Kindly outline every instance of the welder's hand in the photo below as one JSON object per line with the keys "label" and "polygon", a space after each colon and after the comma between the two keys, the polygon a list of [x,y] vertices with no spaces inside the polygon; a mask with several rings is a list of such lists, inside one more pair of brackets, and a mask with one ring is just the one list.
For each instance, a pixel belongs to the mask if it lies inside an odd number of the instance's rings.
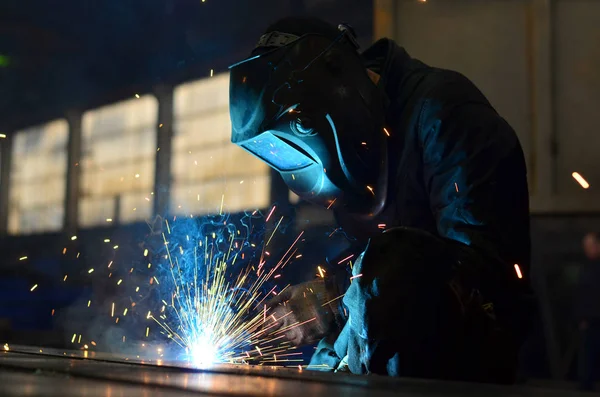
{"label": "welder's hand", "polygon": [[424,232],[403,229],[389,231],[371,240],[366,250],[357,260],[353,268],[352,282],[345,295],[343,301],[349,312],[349,318],[345,328],[335,344],[335,351],[339,357],[347,357],[348,366],[351,372],[357,374],[375,373],[389,375],[398,375],[398,353],[407,353],[400,356],[411,357],[415,356],[407,350],[421,348],[420,342],[427,339],[428,332],[436,328],[435,323],[436,304],[440,298],[436,296],[441,293],[444,280],[451,276],[452,269],[446,265],[445,251],[443,241]]}
{"label": "welder's hand", "polygon": [[266,303],[268,310],[268,317],[264,327],[266,334],[272,337],[277,337],[283,334],[288,341],[297,346],[309,344],[316,342],[325,336],[332,328],[335,322],[335,314],[328,301],[334,298],[322,279],[288,287],[277,296]]}

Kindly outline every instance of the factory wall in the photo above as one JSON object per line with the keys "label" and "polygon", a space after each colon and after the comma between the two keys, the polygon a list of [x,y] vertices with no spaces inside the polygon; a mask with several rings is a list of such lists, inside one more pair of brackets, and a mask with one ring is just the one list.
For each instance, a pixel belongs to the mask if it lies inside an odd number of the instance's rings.
{"label": "factory wall", "polygon": [[[587,212],[600,210],[600,192],[596,187],[600,181],[597,152],[600,147],[600,135],[596,134],[595,113],[600,106],[600,82],[597,71],[600,67],[599,34],[600,2],[589,0],[379,0],[375,2],[375,37],[392,37],[413,56],[431,65],[461,72],[474,81],[495,107],[517,131],[527,159],[532,197],[531,208],[534,213],[557,212]],[[579,172],[592,186],[584,190],[572,177],[573,172]]]}

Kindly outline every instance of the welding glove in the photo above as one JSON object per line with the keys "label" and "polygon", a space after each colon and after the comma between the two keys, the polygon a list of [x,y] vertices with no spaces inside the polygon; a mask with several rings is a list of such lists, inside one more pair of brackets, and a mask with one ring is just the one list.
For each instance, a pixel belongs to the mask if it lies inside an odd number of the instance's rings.
{"label": "welding glove", "polygon": [[336,328],[341,329],[343,322],[339,308],[341,299],[334,300],[340,295],[336,289],[334,283],[329,283],[322,278],[286,288],[267,303],[269,319],[265,324],[268,334],[275,336],[283,333],[286,339],[296,346],[300,346],[315,343]]}
{"label": "welding glove", "polygon": [[398,376],[487,381],[505,383],[510,381],[516,362],[516,345],[507,333],[499,327],[491,304],[479,292],[480,263],[465,263],[471,259],[460,254],[464,248],[420,230],[405,228],[394,228],[372,239],[354,266],[352,282],[342,301],[350,314],[345,328],[334,344],[335,356],[346,359],[350,372],[357,374],[371,373]]}

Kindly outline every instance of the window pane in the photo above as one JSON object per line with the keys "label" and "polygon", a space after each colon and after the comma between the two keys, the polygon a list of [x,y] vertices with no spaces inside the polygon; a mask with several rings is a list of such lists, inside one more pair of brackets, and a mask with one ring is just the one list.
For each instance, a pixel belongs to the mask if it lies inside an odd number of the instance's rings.
{"label": "window pane", "polygon": [[229,91],[229,77],[228,73],[223,73],[215,76],[184,84],[178,87],[175,92],[174,103],[174,110],[176,119],[186,118],[190,116],[194,117],[200,114],[206,114],[218,108],[223,108],[227,109],[228,105]]}
{"label": "window pane", "polygon": [[68,124],[65,120],[57,120],[42,125],[19,131],[14,136],[12,167],[10,180],[9,225],[9,233],[18,234],[60,230],[63,224],[67,158]]}
{"label": "window pane", "polygon": [[223,200],[223,211],[230,212],[269,207],[270,170],[268,166],[232,143],[230,139],[231,130],[228,107],[229,77],[227,73],[217,76],[179,86],[175,91],[174,97],[175,115],[172,166],[173,184],[171,192],[171,208],[174,213],[186,215],[219,212]]}
{"label": "window pane", "polygon": [[257,209],[266,207],[265,203],[269,203],[270,179],[268,174],[255,177],[245,180],[241,183],[237,181],[226,182],[221,180],[216,180],[205,182],[188,183],[184,185],[180,184],[172,189],[172,200],[171,204],[173,212],[186,215],[191,214],[195,214],[218,213],[221,209],[221,203],[224,203],[222,208],[224,212],[234,212]]}
{"label": "window pane", "polygon": [[[151,213],[151,201],[144,200],[153,190],[156,144],[156,134],[158,111],[158,102],[154,96],[147,95],[90,111],[84,114],[82,122],[83,147],[82,162],[82,193],[84,205],[80,207],[79,221],[81,225],[90,226],[106,223],[106,218],[116,218],[125,223],[146,219]],[[118,201],[120,208],[116,207]]]}
{"label": "window pane", "polygon": [[108,218],[115,218],[115,206],[116,200],[111,198],[81,198],[79,204],[79,221],[80,225],[85,227],[90,226],[104,224]]}
{"label": "window pane", "polygon": [[149,219],[152,214],[152,210],[153,196],[149,194],[139,193],[127,193],[121,196],[121,202],[119,221],[126,223],[141,219]]}

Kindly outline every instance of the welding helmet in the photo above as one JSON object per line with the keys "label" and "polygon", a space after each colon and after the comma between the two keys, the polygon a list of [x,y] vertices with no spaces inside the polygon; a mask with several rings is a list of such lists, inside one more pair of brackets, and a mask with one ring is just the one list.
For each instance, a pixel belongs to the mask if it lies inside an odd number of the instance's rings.
{"label": "welding helmet", "polygon": [[232,142],[259,158],[278,171],[290,189],[304,200],[327,207],[361,215],[374,215],[383,208],[387,191],[387,145],[384,130],[384,94],[368,76],[354,36],[347,25],[340,25],[335,31],[335,35],[314,33],[299,35],[273,30],[262,36],[257,47],[259,53],[230,67],[230,115],[232,126]]}

